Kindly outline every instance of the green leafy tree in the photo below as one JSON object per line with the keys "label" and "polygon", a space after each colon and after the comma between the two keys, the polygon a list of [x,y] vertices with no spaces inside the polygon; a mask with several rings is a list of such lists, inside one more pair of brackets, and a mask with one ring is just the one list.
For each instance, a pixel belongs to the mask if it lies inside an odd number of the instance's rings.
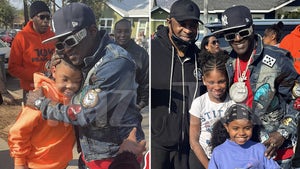
{"label": "green leafy tree", "polygon": [[8,0],[0,0],[1,5],[0,6],[0,25],[4,26],[6,30],[9,26],[10,28],[13,24],[14,16],[14,12],[15,14],[16,9],[9,4]]}

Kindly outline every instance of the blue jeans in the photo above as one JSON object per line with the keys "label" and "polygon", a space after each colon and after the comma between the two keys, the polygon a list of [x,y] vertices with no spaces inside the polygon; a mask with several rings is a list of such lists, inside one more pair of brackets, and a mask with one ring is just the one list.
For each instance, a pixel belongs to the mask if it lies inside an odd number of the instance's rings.
{"label": "blue jeans", "polygon": [[292,159],[290,158],[291,159],[279,160],[277,162],[280,166],[282,169],[292,169],[291,164]]}

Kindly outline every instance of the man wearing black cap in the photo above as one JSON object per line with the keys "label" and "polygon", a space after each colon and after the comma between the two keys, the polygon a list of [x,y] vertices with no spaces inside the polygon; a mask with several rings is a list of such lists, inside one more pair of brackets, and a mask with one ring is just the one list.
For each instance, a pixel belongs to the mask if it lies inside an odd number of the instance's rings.
{"label": "man wearing black cap", "polygon": [[[82,3],[70,3],[54,13],[52,26],[56,36],[43,41],[43,43],[56,42],[56,50],[59,56],[63,59],[82,69],[83,76],[85,79],[81,90],[72,100],[72,104],[68,106],[56,103],[43,97],[36,99],[34,94],[39,94],[38,91],[29,95],[28,100],[28,104],[33,105],[41,111],[44,118],[49,119],[63,121],[77,126],[79,143],[82,152],[78,164],[80,169],[91,168],[89,169],[107,168],[117,154],[124,150],[132,151],[139,156],[145,149],[145,142],[141,124],[142,117],[136,106],[136,91],[137,85],[135,81],[135,63],[126,50],[112,42],[109,36],[105,30],[98,31],[95,16],[91,8]],[[135,131],[133,140],[127,138],[131,131]]]}
{"label": "man wearing black cap", "polygon": [[[295,143],[295,136],[297,129],[297,122],[299,114],[293,107],[293,101],[292,92],[295,80],[299,80],[299,76],[293,67],[293,63],[290,55],[287,51],[271,46],[264,46],[260,35],[254,33],[252,16],[249,9],[244,6],[236,6],[226,9],[222,15],[222,19],[223,29],[214,33],[219,34],[223,34],[225,39],[229,43],[233,50],[227,63],[227,68],[230,84],[230,88],[229,92],[232,100],[238,103],[244,103],[253,109],[253,112],[261,119],[261,132],[260,134],[261,140],[267,147],[265,155],[270,158],[277,154],[275,160],[285,169],[291,169],[290,160],[293,155],[293,143]],[[242,166],[235,166],[236,169]]]}
{"label": "man wearing black cap", "polygon": [[45,63],[50,59],[54,52],[55,48],[53,43],[45,44],[40,43],[44,40],[54,36],[54,33],[50,29],[49,25],[51,17],[50,11],[47,5],[42,1],[36,1],[31,4],[30,9],[30,17],[31,19],[26,25],[15,37],[12,44],[8,66],[9,74],[20,79],[20,85],[23,90],[23,100],[25,103],[26,93],[30,90],[34,90],[33,79],[33,73],[37,72],[41,72],[45,71]]}
{"label": "man wearing black cap", "polygon": [[201,93],[205,93],[205,89],[200,89],[201,81],[201,75],[196,61],[198,49],[195,44],[199,22],[200,12],[199,8],[192,0],[178,0],[171,5],[170,16],[167,20],[168,26],[157,31],[156,37],[151,42],[151,168],[158,169],[188,169],[189,149],[190,151],[188,128],[189,130],[189,121],[188,112],[193,99]]}

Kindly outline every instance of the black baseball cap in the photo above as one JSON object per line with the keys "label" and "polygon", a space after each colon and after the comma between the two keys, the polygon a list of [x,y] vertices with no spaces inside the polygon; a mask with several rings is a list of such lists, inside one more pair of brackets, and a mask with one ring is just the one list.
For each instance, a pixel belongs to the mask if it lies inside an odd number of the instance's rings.
{"label": "black baseball cap", "polygon": [[249,27],[252,25],[253,25],[253,21],[252,16],[250,10],[246,6],[238,5],[239,6],[234,6],[227,9],[223,12],[222,17],[222,24],[223,28],[220,30],[214,32],[215,34],[228,32],[231,30],[240,28]]}
{"label": "black baseball cap", "polygon": [[52,21],[52,28],[55,34],[55,36],[45,40],[41,43],[46,43],[57,39],[64,36],[71,34],[80,30],[86,27],[96,23],[95,15],[94,14],[91,8],[85,4],[76,2],[77,3],[71,3],[68,5],[63,7],[54,13]]}
{"label": "black baseball cap", "polygon": [[176,0],[172,5],[170,11],[170,18],[174,18],[178,21],[190,20],[190,19],[199,21],[202,25],[204,23],[199,19],[200,17],[200,10],[197,4],[190,0]]}

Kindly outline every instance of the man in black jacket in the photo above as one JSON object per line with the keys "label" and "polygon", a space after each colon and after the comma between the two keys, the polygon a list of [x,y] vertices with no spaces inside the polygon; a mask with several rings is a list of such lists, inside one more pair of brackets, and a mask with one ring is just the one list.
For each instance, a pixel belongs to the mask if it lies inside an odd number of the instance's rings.
{"label": "man in black jacket", "polygon": [[189,109],[193,99],[200,94],[205,93],[205,88],[201,88],[202,85],[201,76],[197,63],[197,54],[199,50],[195,44],[199,22],[200,12],[199,8],[195,3],[190,0],[178,0],[171,5],[170,16],[167,20],[168,26],[161,29],[156,33],[157,37],[151,41],[151,167],[155,169],[188,169],[188,158],[190,149],[188,132],[189,126]]}
{"label": "man in black jacket", "polygon": [[139,85],[137,89],[137,106],[140,111],[143,108],[148,105],[149,91],[149,56],[146,50],[140,46],[136,44],[134,40],[132,39],[131,38],[131,33],[132,31],[131,26],[131,22],[126,19],[122,19],[117,22],[116,23],[114,29],[115,42],[122,47],[128,52],[130,53],[134,60],[136,64],[136,81]]}

